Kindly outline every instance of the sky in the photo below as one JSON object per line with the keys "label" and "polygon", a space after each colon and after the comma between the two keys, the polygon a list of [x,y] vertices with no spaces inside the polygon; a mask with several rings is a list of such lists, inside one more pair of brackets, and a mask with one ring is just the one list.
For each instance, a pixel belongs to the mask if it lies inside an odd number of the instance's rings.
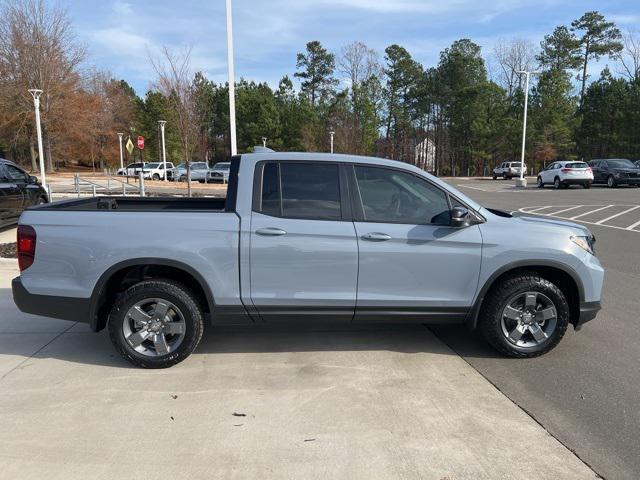
{"label": "sky", "polygon": [[[558,25],[567,25],[588,10],[598,10],[608,19],[616,22],[621,30],[640,29],[640,0],[367,0],[233,0],[233,13],[236,81],[241,77],[276,85],[284,73],[293,78],[297,53],[303,51],[307,41],[317,40],[336,54],[347,43],[360,40],[382,54],[387,46],[396,43],[406,47],[413,57],[427,67],[437,64],[439,53],[458,38],[469,38],[482,47],[484,56],[488,58],[496,41],[515,37],[527,39],[537,44]],[[88,50],[87,66],[110,72],[114,77],[124,79],[132,85],[139,95],[144,95],[154,78],[154,71],[149,60],[150,56],[158,56],[163,45],[175,50],[192,48],[192,69],[205,72],[207,77],[218,82],[226,81],[226,27],[225,0],[50,0],[66,8],[72,18],[78,39]],[[609,61],[604,59],[595,64],[591,72],[594,76]]]}

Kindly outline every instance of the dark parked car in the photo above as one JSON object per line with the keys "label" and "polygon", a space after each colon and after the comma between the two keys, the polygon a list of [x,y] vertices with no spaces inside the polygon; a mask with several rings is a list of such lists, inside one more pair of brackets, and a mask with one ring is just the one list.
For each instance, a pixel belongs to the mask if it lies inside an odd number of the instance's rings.
{"label": "dark parked car", "polygon": [[609,188],[613,188],[619,185],[640,185],[640,168],[630,160],[626,159],[596,159],[589,162],[589,164],[592,169],[594,177],[593,184],[606,184]]}
{"label": "dark parked car", "polygon": [[49,202],[45,189],[38,182],[37,178],[30,175],[12,162],[4,159],[0,159],[0,228],[17,222],[18,218],[24,209],[30,206]]}

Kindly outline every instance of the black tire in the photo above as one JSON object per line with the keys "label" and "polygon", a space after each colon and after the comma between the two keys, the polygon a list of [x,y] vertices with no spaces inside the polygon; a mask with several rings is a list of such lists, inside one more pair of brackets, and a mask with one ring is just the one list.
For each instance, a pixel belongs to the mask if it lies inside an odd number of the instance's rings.
{"label": "black tire", "polygon": [[607,179],[607,187],[610,188],[616,188],[617,186],[617,184],[613,175],[609,175]]}
{"label": "black tire", "polygon": [[584,189],[590,189],[591,187],[591,183],[585,183],[582,185]]}
{"label": "black tire", "polygon": [[509,178],[507,174],[505,174],[507,173],[503,174],[503,180],[508,180]]}
{"label": "black tire", "polygon": [[[116,350],[128,361],[134,365],[143,368],[166,368],[174,365],[184,360],[195,350],[201,339],[203,332],[203,314],[202,309],[195,296],[183,285],[173,281],[162,279],[144,281],[130,287],[118,297],[109,315],[108,327],[111,340]],[[123,327],[127,313],[137,302],[147,299],[157,299],[157,298],[169,301],[178,307],[182,313],[185,321],[184,337],[175,350],[163,355],[151,357],[138,352],[125,339]]]}
{"label": "black tire", "polygon": [[[570,317],[570,307],[563,293],[558,286],[546,279],[541,277],[534,272],[522,272],[505,277],[499,284],[494,285],[486,297],[482,305],[479,318],[479,328],[480,332],[487,342],[497,350],[507,356],[519,358],[529,358],[542,355],[553,349],[562,339],[568,326]],[[501,321],[501,315],[510,299],[515,295],[531,291],[538,292],[548,297],[554,304],[557,315],[557,322],[552,334],[540,344],[530,347],[521,347],[516,345],[508,340],[502,330]]]}
{"label": "black tire", "polygon": [[48,197],[42,196],[38,199],[37,204],[37,205],[41,205],[49,203]]}
{"label": "black tire", "polygon": [[495,174],[493,174],[492,178],[494,179],[492,180],[497,180],[497,175]]}
{"label": "black tire", "polygon": [[161,180],[160,179],[160,176],[157,174],[153,174],[152,179],[152,180],[157,181]]}
{"label": "black tire", "polygon": [[554,180],[554,188],[556,189],[560,189],[562,185],[560,181],[559,177],[555,177]]}
{"label": "black tire", "polygon": [[199,180],[197,181],[201,184],[204,184],[205,182],[205,180]]}
{"label": "black tire", "polygon": [[538,188],[544,188],[544,184],[540,176],[538,176],[537,179],[537,184]]}

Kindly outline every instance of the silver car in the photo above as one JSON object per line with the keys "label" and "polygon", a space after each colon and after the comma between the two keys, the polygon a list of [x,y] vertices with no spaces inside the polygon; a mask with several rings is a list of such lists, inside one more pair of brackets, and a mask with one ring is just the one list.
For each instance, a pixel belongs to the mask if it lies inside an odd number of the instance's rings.
{"label": "silver car", "polygon": [[[209,165],[205,162],[190,162],[191,176],[191,181],[196,181],[203,183],[206,181],[209,170]],[[187,168],[185,163],[182,163],[173,169],[168,171],[168,177],[170,181],[186,182],[188,177],[187,172]]]}

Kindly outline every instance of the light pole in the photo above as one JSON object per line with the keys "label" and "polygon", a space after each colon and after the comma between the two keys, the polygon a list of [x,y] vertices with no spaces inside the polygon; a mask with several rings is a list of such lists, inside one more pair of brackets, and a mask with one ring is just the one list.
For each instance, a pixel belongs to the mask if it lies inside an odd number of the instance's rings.
{"label": "light pole", "polygon": [[227,41],[228,78],[229,99],[230,119],[230,127],[231,155],[237,155],[236,134],[235,101],[235,85],[233,45],[232,18],[232,9],[231,0],[226,0],[226,19]]}
{"label": "light pole", "polygon": [[124,167],[123,162],[123,148],[122,141],[124,133],[117,133],[119,140],[119,145],[120,159],[121,171]]}
{"label": "light pole", "polygon": [[521,155],[520,178],[516,182],[516,187],[526,187],[527,182],[524,176],[524,163],[525,153],[526,133],[527,121],[528,99],[529,83],[530,75],[534,75],[540,72],[520,71],[515,72],[521,74],[525,74],[525,96],[524,111],[523,124],[522,147]]}
{"label": "light pole", "polygon": [[266,149],[266,145],[267,137],[262,137],[263,148],[264,146]]}
{"label": "light pole", "polygon": [[164,181],[168,181],[167,175],[166,164],[166,160],[165,137],[165,129],[166,121],[162,120],[159,120],[158,123],[160,124],[161,132],[162,153],[163,169]]}
{"label": "light pole", "polygon": [[37,135],[38,143],[39,163],[41,176],[41,180],[42,186],[46,188],[46,180],[43,151],[42,138],[40,115],[40,95],[44,92],[39,89],[29,89],[30,94],[31,94],[34,100],[34,104],[36,124]]}
{"label": "light pole", "polygon": [[334,151],[334,136],[335,132],[334,131],[331,131],[329,132],[330,136],[330,151],[333,155]]}

